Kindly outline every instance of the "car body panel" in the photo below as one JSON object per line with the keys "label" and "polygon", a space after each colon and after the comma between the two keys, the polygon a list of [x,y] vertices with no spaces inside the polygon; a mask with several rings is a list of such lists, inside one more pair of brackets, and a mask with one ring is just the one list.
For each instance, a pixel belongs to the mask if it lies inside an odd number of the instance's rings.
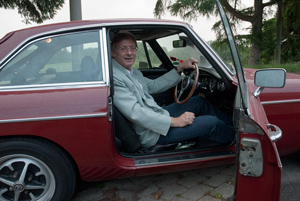
{"label": "car body panel", "polygon": [[[298,74],[287,73],[286,78],[286,85],[282,88],[268,88],[264,89],[259,98],[266,112],[268,120],[272,123],[280,127],[283,133],[282,138],[276,142],[277,147],[280,155],[283,156],[293,153],[299,150],[299,145],[300,137],[298,133],[299,131],[300,107],[300,88],[297,86],[300,86],[300,75]],[[253,82],[255,69],[245,69],[245,72],[249,85],[252,85],[255,89],[254,80]]]}
{"label": "car body panel", "polygon": [[[244,175],[240,173],[236,173],[237,185],[235,191],[235,200],[257,200],[257,195],[261,195],[259,199],[266,200],[280,200],[281,176],[281,171],[282,167],[281,163],[275,142],[271,142],[269,135],[269,131],[266,125],[269,123],[265,117],[264,119],[265,113],[263,108],[260,103],[259,99],[255,98],[252,93],[254,92],[255,88],[249,86],[249,93],[251,109],[250,111],[252,120],[256,119],[255,120],[263,132],[259,133],[251,132],[241,132],[240,135],[241,140],[246,139],[254,139],[258,140],[261,144],[262,148],[262,157],[255,160],[251,157],[244,159],[246,160],[255,167],[255,164],[259,164],[263,162],[262,171],[262,175],[258,177],[252,175],[251,171],[252,169],[251,164],[248,171],[250,175]],[[243,161],[239,160],[239,168],[243,167]],[[257,194],[250,193],[251,190],[257,192]],[[240,144],[242,150],[244,149],[243,144]]]}

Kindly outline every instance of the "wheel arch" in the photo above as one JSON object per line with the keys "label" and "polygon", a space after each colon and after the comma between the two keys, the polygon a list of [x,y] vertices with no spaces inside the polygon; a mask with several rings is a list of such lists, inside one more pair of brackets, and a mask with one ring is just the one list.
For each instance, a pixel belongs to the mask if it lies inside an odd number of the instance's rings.
{"label": "wheel arch", "polygon": [[77,181],[80,176],[78,166],[75,160],[69,152],[63,147],[57,143],[47,138],[41,137],[42,136],[26,135],[15,135],[11,136],[1,136],[0,138],[0,142],[11,141],[15,140],[24,141],[35,142],[33,141],[39,142],[37,141],[42,141],[49,144],[51,146],[52,146],[65,155],[71,164],[74,170],[76,177],[76,179]]}

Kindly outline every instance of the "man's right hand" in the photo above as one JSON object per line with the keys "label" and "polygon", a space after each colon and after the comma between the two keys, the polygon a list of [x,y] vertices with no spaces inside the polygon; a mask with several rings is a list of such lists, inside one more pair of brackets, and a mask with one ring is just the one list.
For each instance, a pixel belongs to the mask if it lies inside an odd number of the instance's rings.
{"label": "man's right hand", "polygon": [[171,127],[184,127],[188,125],[192,125],[194,121],[195,117],[195,114],[191,112],[187,112],[183,113],[181,116],[174,118],[176,117],[171,117]]}

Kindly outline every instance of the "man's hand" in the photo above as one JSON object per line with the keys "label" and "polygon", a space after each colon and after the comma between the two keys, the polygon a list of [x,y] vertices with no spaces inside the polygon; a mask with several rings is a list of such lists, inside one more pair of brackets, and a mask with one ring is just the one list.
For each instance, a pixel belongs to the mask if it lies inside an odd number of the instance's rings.
{"label": "man's hand", "polygon": [[176,118],[175,117],[171,117],[171,127],[184,127],[188,125],[192,125],[194,121],[195,117],[194,113],[190,112],[186,112],[184,113],[180,116]]}
{"label": "man's hand", "polygon": [[184,70],[184,69],[193,68],[195,69],[195,63],[198,63],[198,60],[197,60],[192,57],[190,57],[190,58],[179,64],[177,67],[180,72]]}

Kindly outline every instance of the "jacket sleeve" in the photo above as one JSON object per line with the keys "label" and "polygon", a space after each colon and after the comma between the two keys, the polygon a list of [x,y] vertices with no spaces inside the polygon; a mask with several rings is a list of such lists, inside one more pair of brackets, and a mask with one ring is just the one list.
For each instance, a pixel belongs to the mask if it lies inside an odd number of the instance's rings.
{"label": "jacket sleeve", "polygon": [[142,97],[138,94],[138,90],[132,90],[132,88],[137,87],[133,83],[127,82],[125,83],[121,78],[114,76],[114,103],[121,113],[133,123],[159,134],[166,135],[170,127],[171,123],[171,118],[168,112],[160,107],[156,107],[148,105],[146,101],[143,101]]}
{"label": "jacket sleeve", "polygon": [[174,69],[157,78],[157,79],[152,80],[145,77],[144,78],[147,83],[148,89],[150,94],[155,94],[163,92],[167,90],[172,87],[173,87],[181,81],[181,76],[179,76],[175,69]]}

